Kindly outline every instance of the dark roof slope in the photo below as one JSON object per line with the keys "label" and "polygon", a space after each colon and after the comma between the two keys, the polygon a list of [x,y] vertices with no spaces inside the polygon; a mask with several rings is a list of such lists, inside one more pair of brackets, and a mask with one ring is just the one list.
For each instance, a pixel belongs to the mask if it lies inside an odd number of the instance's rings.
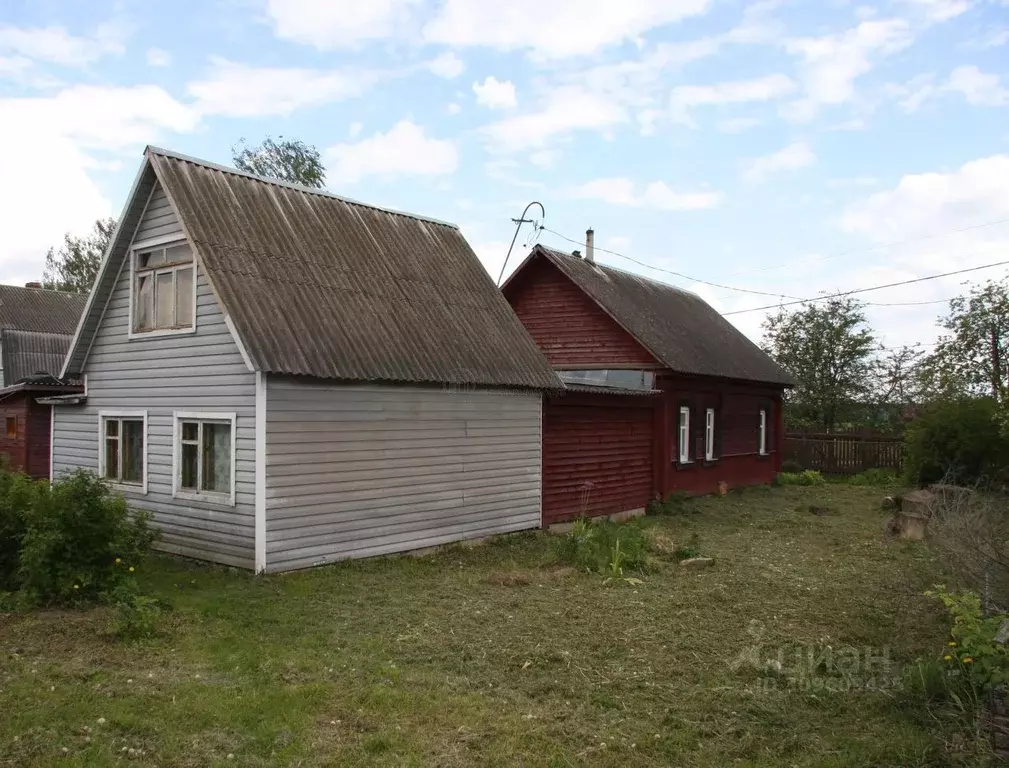
{"label": "dark roof slope", "polygon": [[0,328],[6,328],[47,333],[73,334],[87,301],[87,295],[52,290],[5,285],[0,285]]}
{"label": "dark roof slope", "polygon": [[73,373],[83,364],[87,335],[95,333],[97,308],[114,283],[108,276],[123,258],[140,214],[135,213],[157,181],[161,183],[212,285],[256,369],[266,372],[365,382],[376,381],[550,389],[563,387],[456,226],[366,205],[321,191],[262,178],[150,147],[123,217],[123,242],[114,242],[66,366]]}
{"label": "dark roof slope", "polygon": [[5,387],[27,379],[42,372],[54,377],[58,377],[72,338],[70,333],[60,334],[4,329],[0,331],[0,356],[2,356],[3,376]]}
{"label": "dark roof slope", "polygon": [[694,293],[538,245],[527,262],[539,254],[549,260],[667,367],[677,372],[786,385],[794,384],[790,375],[706,302]]}

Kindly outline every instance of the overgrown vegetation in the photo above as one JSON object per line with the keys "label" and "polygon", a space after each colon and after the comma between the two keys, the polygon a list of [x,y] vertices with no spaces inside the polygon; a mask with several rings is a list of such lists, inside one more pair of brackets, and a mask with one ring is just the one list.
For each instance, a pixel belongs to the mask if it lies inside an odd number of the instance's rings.
{"label": "overgrown vegetation", "polygon": [[840,482],[850,485],[861,486],[892,487],[900,484],[901,480],[897,473],[889,469],[872,468],[851,476],[840,478]]}
{"label": "overgrown vegetation", "polygon": [[634,520],[621,523],[615,523],[604,518],[590,519],[575,520],[570,532],[559,537],[555,546],[555,552],[558,562],[586,571],[600,573],[616,578],[623,576],[625,572],[644,572],[648,566],[648,537],[642,525]]}
{"label": "overgrown vegetation", "polygon": [[[140,591],[172,604],[170,631],[139,643],[111,643],[103,636],[111,609],[39,611],[0,616],[0,764],[273,765],[479,765],[718,766],[939,766],[984,764],[973,729],[962,720],[934,718],[934,710],[898,680],[903,667],[933,654],[949,640],[945,616],[923,591],[947,579],[935,557],[919,543],[883,543],[878,489],[831,485],[747,491],[686,501],[686,513],[634,521],[648,534],[651,552],[693,547],[716,559],[718,567],[693,573],[663,556],[638,586],[613,589],[602,574],[556,566],[552,534],[513,536],[473,550],[454,548],[432,557],[359,561],[281,576],[259,576],[162,557],[147,558],[137,572]],[[852,675],[822,661],[805,676],[791,674],[796,658],[827,658],[829,645],[836,655],[851,647],[886,659],[865,675]],[[832,507],[838,514],[818,518],[807,511],[811,504]]]}
{"label": "overgrown vegetation", "polygon": [[108,600],[122,601],[135,584],[135,572],[156,537],[144,514],[131,514],[122,498],[112,492],[104,481],[89,472],[80,470],[51,485],[45,481],[36,481],[17,473],[0,470],[0,590],[19,594],[23,601],[34,604],[57,605],[80,605]]}
{"label": "overgrown vegetation", "polygon": [[822,485],[826,482],[820,472],[813,470],[805,470],[798,473],[781,472],[777,476],[777,483],[780,485],[786,485],[813,486]]}

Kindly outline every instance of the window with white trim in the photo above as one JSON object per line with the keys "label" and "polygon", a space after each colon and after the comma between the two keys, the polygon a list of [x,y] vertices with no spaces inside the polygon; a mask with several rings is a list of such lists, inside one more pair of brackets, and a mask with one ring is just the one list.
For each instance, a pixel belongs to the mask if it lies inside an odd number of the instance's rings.
{"label": "window with white trim", "polygon": [[191,330],[195,324],[195,265],[193,251],[186,242],[135,249],[133,255],[133,321],[132,328],[134,333],[173,330]]}
{"label": "window with white trim", "polygon": [[176,413],[175,436],[175,462],[173,487],[176,496],[200,499],[220,503],[234,504],[235,486],[235,414]]}
{"label": "window with white trim", "polygon": [[759,412],[759,451],[760,455],[766,455],[768,451],[767,450],[767,411],[762,408]]}
{"label": "window with white trim", "polygon": [[705,430],[705,461],[712,461],[715,457],[715,410],[711,408],[706,409]]}
{"label": "window with white trim", "polygon": [[690,408],[687,406],[682,406],[679,410],[679,463],[688,463],[690,460],[689,438],[690,434]]}
{"label": "window with white trim", "polygon": [[145,468],[146,452],[145,448],[146,418],[143,414],[105,413],[100,415],[101,447],[99,453],[99,474],[109,481],[121,485],[145,487]]}

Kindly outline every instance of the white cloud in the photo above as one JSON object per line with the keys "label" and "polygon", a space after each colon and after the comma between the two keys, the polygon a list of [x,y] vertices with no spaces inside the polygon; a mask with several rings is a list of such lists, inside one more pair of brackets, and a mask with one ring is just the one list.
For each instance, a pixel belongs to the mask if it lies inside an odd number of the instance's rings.
{"label": "white cloud", "polygon": [[786,42],[786,50],[800,58],[800,77],[804,90],[803,98],[785,111],[787,117],[802,121],[811,119],[822,106],[834,106],[850,102],[854,97],[856,80],[871,71],[879,59],[902,50],[912,43],[912,36],[909,24],[903,19],[867,20],[846,32],[819,37],[793,39]]}
{"label": "white cloud", "polygon": [[21,28],[13,26],[0,26],[0,53],[14,54],[29,59],[70,67],[87,65],[107,55],[122,54],[125,50],[120,27],[108,24],[98,27],[94,35],[87,37],[71,35],[65,28],[56,26],[31,28]]}
{"label": "white cloud", "polygon": [[30,68],[32,64],[31,60],[20,56],[14,56],[12,57],[0,57],[0,77],[7,77],[18,76]]}
{"label": "white cloud", "polygon": [[146,53],[146,60],[148,65],[154,67],[165,67],[170,65],[172,60],[171,55],[164,49],[156,47],[150,47]]}
{"label": "white cloud", "polygon": [[969,104],[977,106],[1004,106],[1009,105],[1009,89],[1002,85],[1000,78],[996,75],[984,73],[975,66],[961,66],[953,70],[946,85],[949,91],[962,94]]}
{"label": "white cloud", "polygon": [[189,83],[186,91],[196,99],[196,105],[202,114],[218,114],[236,117],[248,117],[268,115],[286,115],[299,108],[352,98],[365,92],[380,78],[376,72],[343,70],[318,70],[294,68],[261,68],[214,58],[212,71],[203,79]]}
{"label": "white cloud", "polygon": [[506,3],[478,2],[471,0],[445,0],[437,16],[425,26],[423,34],[426,41],[458,46],[483,46],[500,50],[529,50],[540,57],[553,58],[590,54],[608,46],[635,39],[651,29],[705,13],[710,0],[624,0],[618,3],[611,0],[512,0]]}
{"label": "white cloud", "polygon": [[410,30],[418,0],[368,0],[364,3],[357,0],[269,0],[267,11],[278,37],[324,49],[354,47],[366,42],[384,39]]}
{"label": "white cloud", "polygon": [[465,63],[457,56],[451,52],[446,52],[441,54],[427,64],[430,71],[436,75],[448,79],[453,79],[462,74],[465,70]]}
{"label": "white cloud", "polygon": [[376,134],[357,143],[344,143],[329,148],[325,153],[330,179],[335,183],[351,184],[367,177],[377,176],[392,177],[409,175],[433,176],[453,173],[458,168],[458,151],[451,141],[426,137],[423,128],[408,120],[402,120],[384,134]]}
{"label": "white cloud", "polygon": [[757,118],[747,117],[739,117],[722,120],[716,124],[716,128],[719,132],[729,134],[737,134],[745,132],[761,125],[763,121]]}
{"label": "white cloud", "polygon": [[552,167],[556,161],[558,153],[551,150],[539,150],[530,154],[529,159],[530,163],[537,167],[545,169]]}
{"label": "white cloud", "polygon": [[805,141],[797,141],[769,155],[753,159],[748,163],[743,176],[749,181],[757,182],[763,180],[772,174],[783,171],[798,170],[813,165],[817,158],[809,146]]}
{"label": "white cloud", "polygon": [[690,122],[689,113],[691,109],[696,107],[759,102],[779,99],[793,92],[796,86],[792,79],[782,74],[774,74],[754,79],[724,82],[711,85],[699,86],[695,85],[679,86],[673,89],[670,98],[670,108],[674,119]]}
{"label": "white cloud", "polygon": [[941,22],[954,18],[968,11],[973,6],[971,0],[902,0],[905,4],[919,9],[930,21]]}
{"label": "white cloud", "polygon": [[550,90],[540,110],[508,118],[480,129],[493,149],[500,151],[518,151],[530,148],[542,148],[549,140],[565,137],[578,130],[602,130],[629,120],[626,108],[604,93],[595,93],[578,86],[561,86]]}
{"label": "white cloud", "polygon": [[458,115],[461,111],[461,106],[457,103],[452,102],[448,105],[446,109],[449,115]]}
{"label": "white cloud", "polygon": [[472,88],[476,96],[477,103],[492,109],[505,109],[517,106],[515,87],[510,80],[500,81],[492,76],[488,76],[483,83],[474,82]]}
{"label": "white cloud", "polygon": [[702,210],[715,207],[721,203],[724,197],[723,193],[712,191],[695,192],[687,193],[675,192],[663,182],[657,181],[649,183],[638,193],[635,182],[627,178],[616,177],[595,179],[567,190],[567,196],[577,199],[589,199],[602,201],[614,205],[672,211]]}
{"label": "white cloud", "polygon": [[360,134],[363,129],[363,123],[359,122],[352,122],[348,128],[348,136],[351,138],[355,138]]}

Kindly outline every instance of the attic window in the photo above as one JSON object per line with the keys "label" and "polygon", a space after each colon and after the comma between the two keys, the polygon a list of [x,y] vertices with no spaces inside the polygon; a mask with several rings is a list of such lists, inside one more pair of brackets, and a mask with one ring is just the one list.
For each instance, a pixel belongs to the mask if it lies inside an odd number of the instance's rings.
{"label": "attic window", "polygon": [[132,329],[134,333],[145,333],[157,331],[189,331],[195,327],[195,285],[194,280],[195,266],[193,252],[187,243],[183,242],[147,248],[134,248],[132,261],[133,281],[132,287],[133,321]]}

